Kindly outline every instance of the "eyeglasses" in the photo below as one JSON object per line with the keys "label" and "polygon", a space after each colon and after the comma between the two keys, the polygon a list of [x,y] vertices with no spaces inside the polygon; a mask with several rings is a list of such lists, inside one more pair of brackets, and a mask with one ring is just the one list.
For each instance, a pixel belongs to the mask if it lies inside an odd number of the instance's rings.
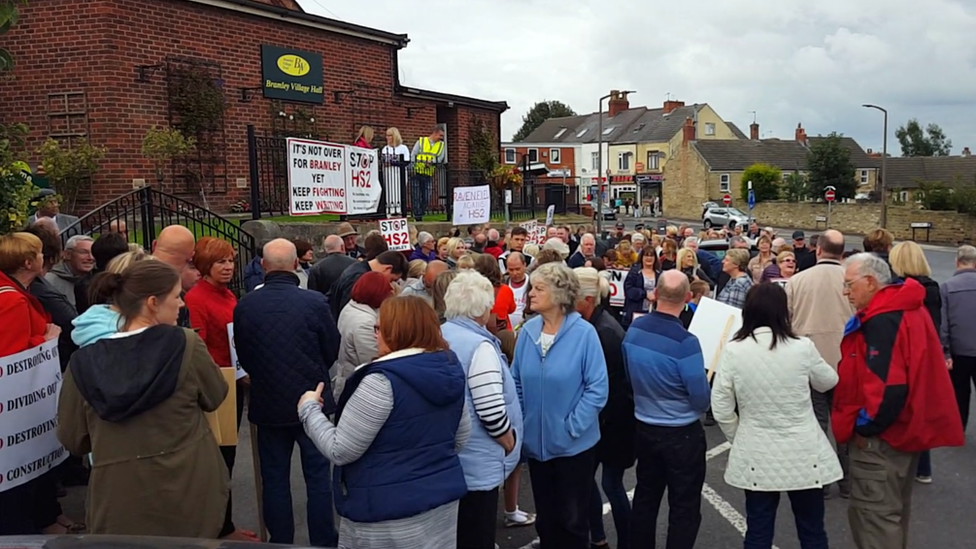
{"label": "eyeglasses", "polygon": [[858,277],[853,280],[844,282],[845,289],[849,289],[857,282],[868,277],[862,276]]}
{"label": "eyeglasses", "polygon": [[785,263],[795,264],[795,260],[791,259],[785,259],[781,261],[782,263],[787,264]]}

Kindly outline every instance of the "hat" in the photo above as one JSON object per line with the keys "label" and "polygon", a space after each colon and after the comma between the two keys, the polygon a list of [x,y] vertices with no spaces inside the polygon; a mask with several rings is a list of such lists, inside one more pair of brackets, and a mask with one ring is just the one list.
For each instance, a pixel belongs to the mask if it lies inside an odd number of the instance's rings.
{"label": "hat", "polygon": [[570,251],[568,245],[564,243],[560,238],[555,237],[547,240],[543,245],[543,249],[550,249],[556,251],[564,260],[570,255]]}
{"label": "hat", "polygon": [[792,239],[795,240],[800,240],[805,239],[805,235],[804,231],[799,230],[792,232]]}
{"label": "hat", "polygon": [[623,229],[625,228],[625,224],[623,222],[619,222],[619,221],[615,224],[615,228],[618,229]]}
{"label": "hat", "polygon": [[643,223],[639,223],[635,225],[635,231],[640,231],[644,230],[645,226]]}
{"label": "hat", "polygon": [[357,231],[353,228],[351,224],[347,222],[343,222],[338,225],[336,231],[336,235],[342,238],[353,235],[358,235]]}

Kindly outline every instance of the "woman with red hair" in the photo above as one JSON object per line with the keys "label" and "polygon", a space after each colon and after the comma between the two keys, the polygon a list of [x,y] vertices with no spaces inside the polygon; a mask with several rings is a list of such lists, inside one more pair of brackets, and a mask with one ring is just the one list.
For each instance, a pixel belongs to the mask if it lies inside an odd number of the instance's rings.
{"label": "woman with red hair", "polygon": [[[194,248],[193,263],[201,276],[199,282],[185,294],[184,301],[190,312],[190,324],[205,343],[210,354],[216,364],[222,368],[234,367],[231,360],[227,325],[233,322],[233,312],[238,300],[229,287],[235,272],[235,250],[231,244],[221,239],[207,236],[199,239]],[[257,541],[257,536],[253,532],[235,529],[232,518],[232,498],[228,498],[224,526],[219,537],[244,541]],[[246,378],[239,381],[236,393],[237,405],[237,426],[239,430],[243,412],[244,394],[242,385],[246,382]],[[220,449],[231,475],[236,457],[236,446],[221,446]]]}
{"label": "woman with red hair", "polygon": [[334,395],[337,401],[343,390],[345,381],[349,378],[358,366],[370,362],[378,356],[378,346],[373,328],[378,318],[378,311],[383,302],[394,295],[393,288],[384,274],[370,271],[362,275],[353,287],[350,301],[341,311],[337,324],[341,337],[340,351],[337,361],[336,376],[333,381]]}

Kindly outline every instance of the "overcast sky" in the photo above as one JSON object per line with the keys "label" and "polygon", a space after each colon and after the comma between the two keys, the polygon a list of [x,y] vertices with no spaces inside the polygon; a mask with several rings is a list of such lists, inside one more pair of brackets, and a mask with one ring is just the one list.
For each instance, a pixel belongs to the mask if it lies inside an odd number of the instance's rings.
{"label": "overcast sky", "polygon": [[959,154],[964,146],[976,147],[976,0],[688,0],[682,4],[655,0],[444,0],[433,3],[374,0],[354,3],[325,0],[299,0],[307,12],[408,35],[412,43],[400,53],[401,81],[407,85],[487,99],[507,101],[511,108],[502,118],[502,139],[509,139],[521,124],[521,117],[536,100],[560,99],[579,113],[596,111],[598,98],[612,89],[632,89],[631,105],[660,106],[669,92],[677,100],[710,104],[724,119],[738,124],[747,134],[755,110],[763,137],[791,138],[799,121],[811,136],[837,131],[853,137],[865,148],[881,149],[883,114],[859,106],[871,102],[889,109],[889,152],[900,155],[894,130],[912,117],[941,125],[953,143],[953,154]]}

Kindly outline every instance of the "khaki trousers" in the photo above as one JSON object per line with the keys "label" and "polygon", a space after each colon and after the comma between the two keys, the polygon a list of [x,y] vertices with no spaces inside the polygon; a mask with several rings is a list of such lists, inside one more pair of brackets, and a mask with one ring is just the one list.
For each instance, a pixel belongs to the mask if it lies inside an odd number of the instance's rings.
{"label": "khaki trousers", "polygon": [[849,520],[854,541],[858,549],[907,549],[913,483],[920,454],[897,451],[879,438],[864,438],[856,436],[849,446],[851,493],[849,511]]}

